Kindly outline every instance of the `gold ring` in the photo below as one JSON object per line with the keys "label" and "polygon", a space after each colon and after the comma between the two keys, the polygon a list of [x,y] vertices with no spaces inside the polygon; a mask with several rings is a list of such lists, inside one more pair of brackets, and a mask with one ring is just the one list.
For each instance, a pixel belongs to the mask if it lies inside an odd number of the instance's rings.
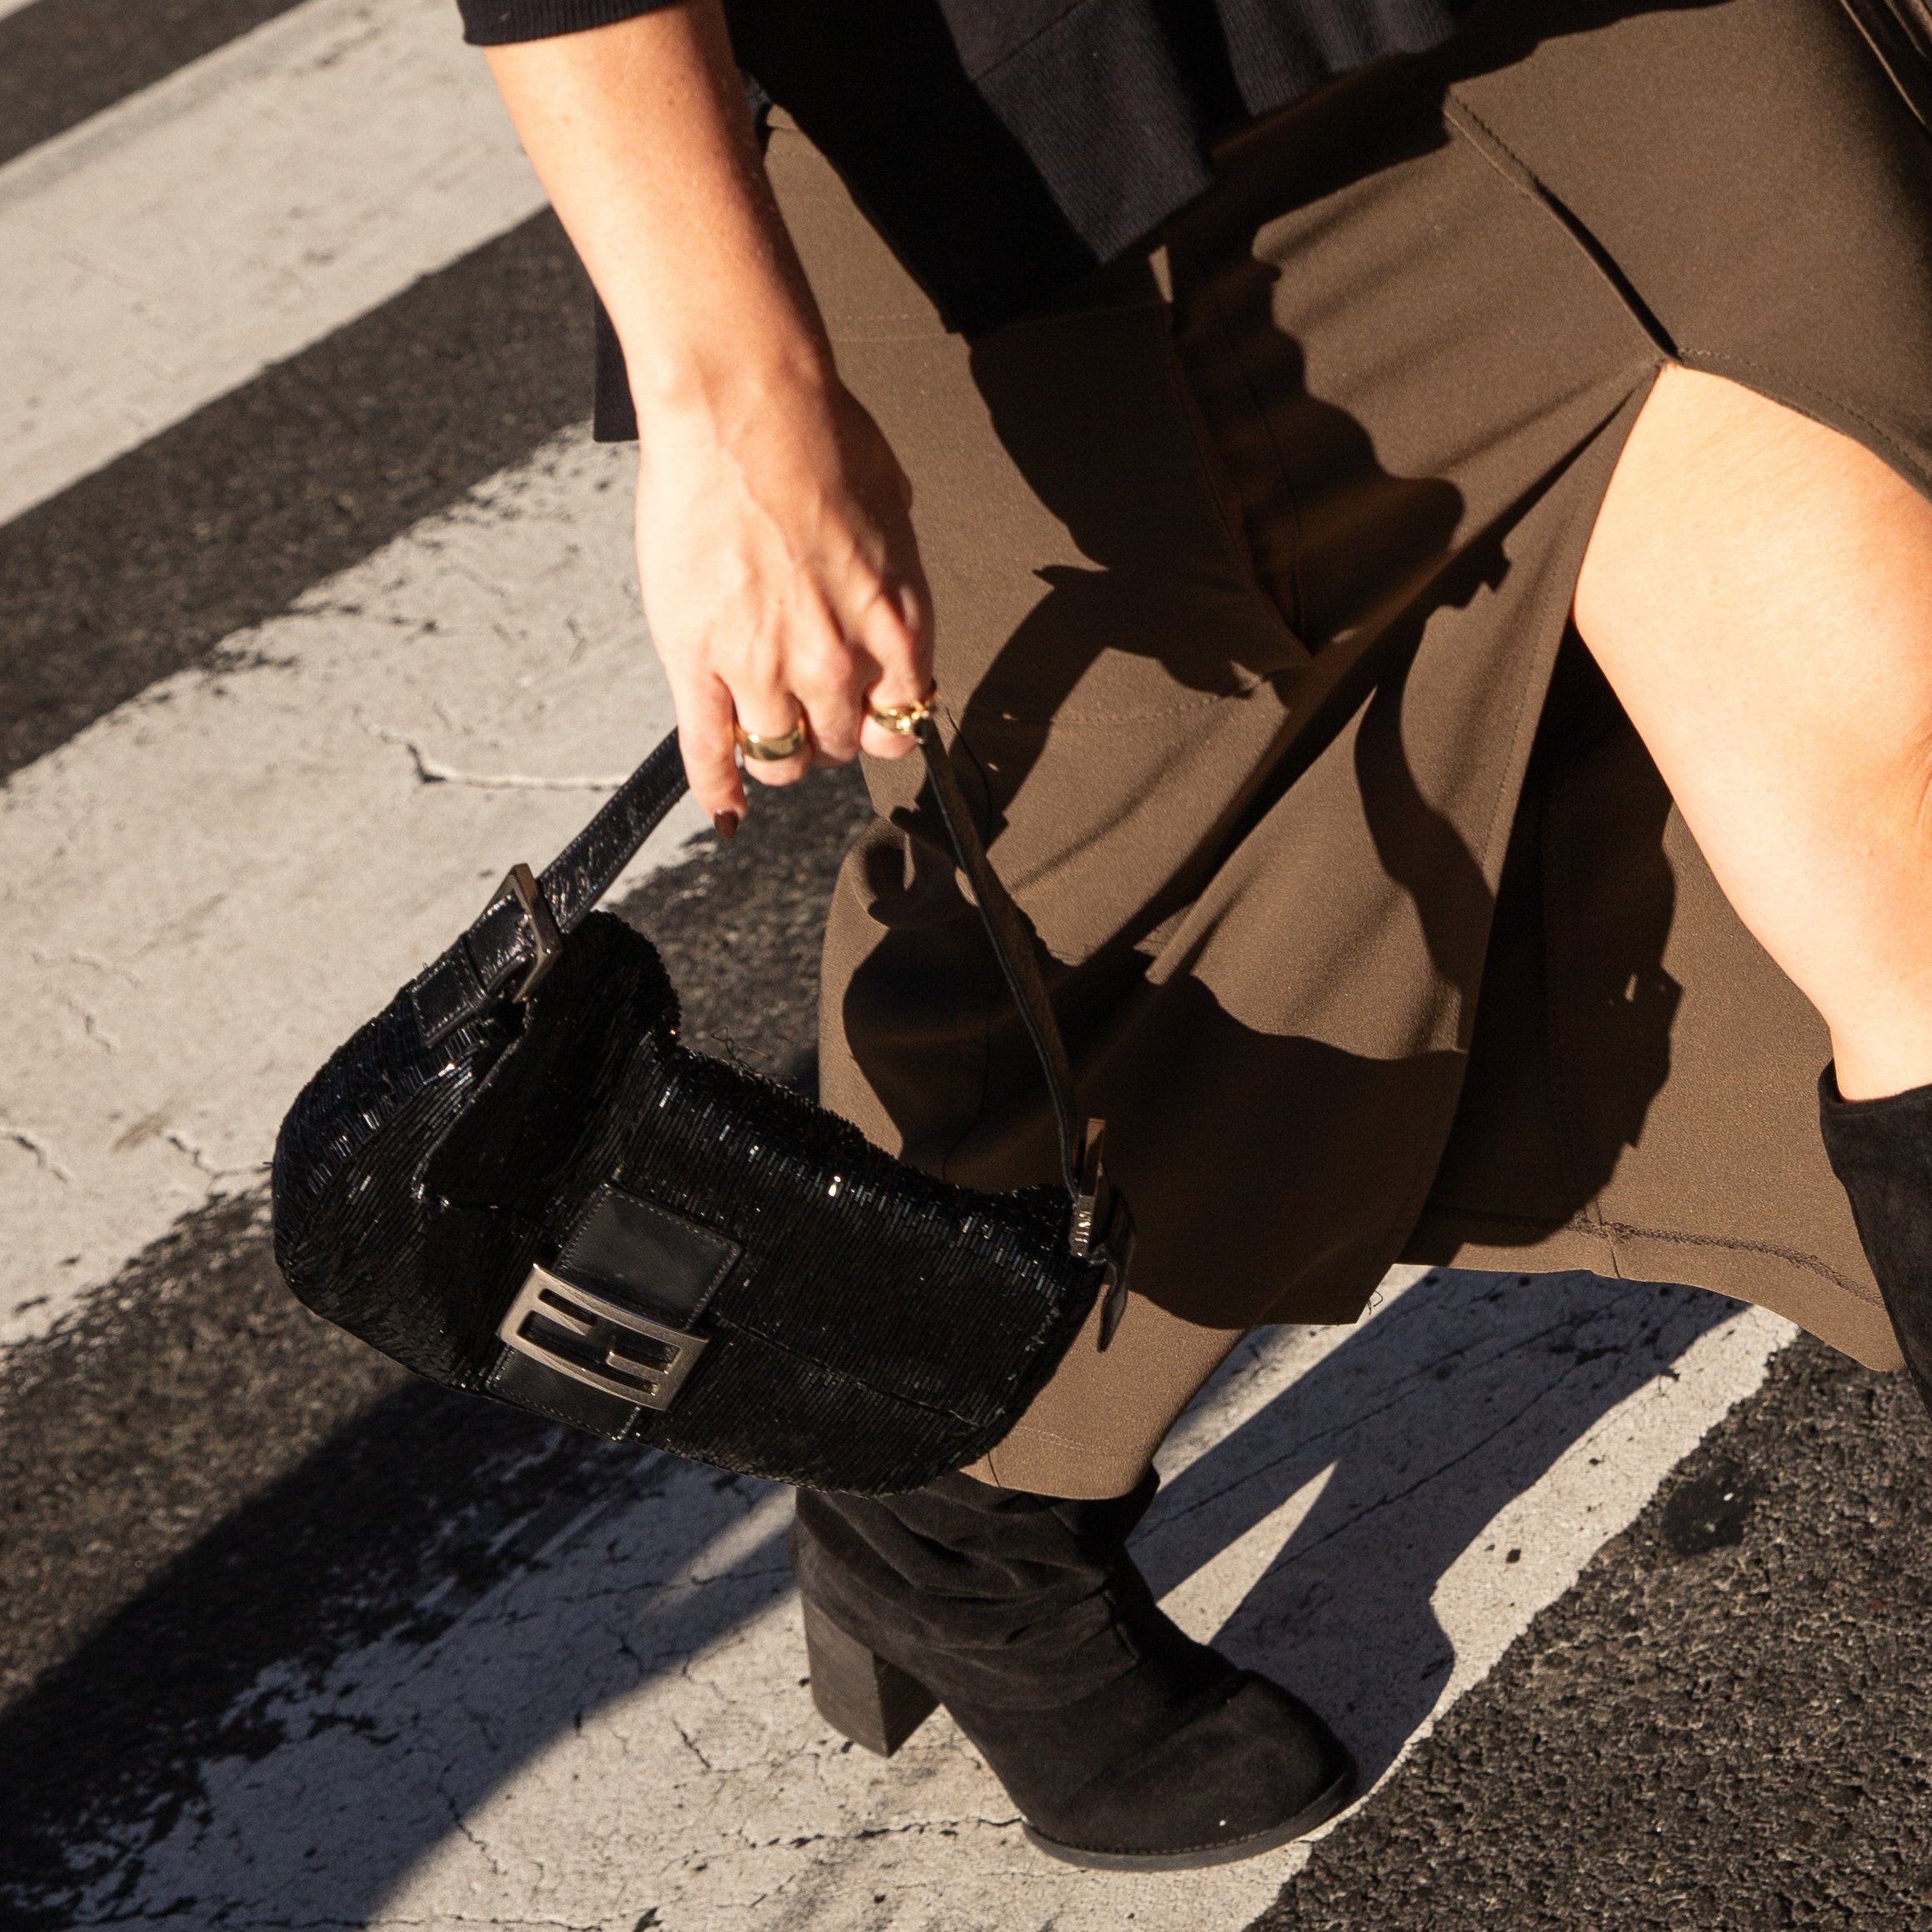
{"label": "gold ring", "polygon": [[936,683],[921,701],[913,704],[897,706],[878,706],[868,702],[866,708],[870,719],[887,730],[899,735],[913,735],[930,714],[937,703],[938,693]]}
{"label": "gold ring", "polygon": [[761,761],[782,761],[796,756],[804,748],[807,740],[807,723],[802,715],[789,730],[779,735],[760,735],[734,723],[735,740],[746,758]]}

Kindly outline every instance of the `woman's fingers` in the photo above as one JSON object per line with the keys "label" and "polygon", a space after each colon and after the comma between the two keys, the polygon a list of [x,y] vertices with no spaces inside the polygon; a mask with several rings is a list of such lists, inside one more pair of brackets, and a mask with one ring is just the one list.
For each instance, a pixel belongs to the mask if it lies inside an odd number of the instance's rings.
{"label": "woman's fingers", "polygon": [[793,783],[816,763],[845,764],[862,751],[890,759],[906,754],[914,740],[872,719],[868,709],[916,705],[932,688],[922,594],[910,587],[896,593],[880,586],[848,626],[827,608],[804,620],[794,615],[765,665],[729,664],[699,674],[675,690],[687,770],[693,795],[708,813],[744,813],[745,778],[771,786]]}
{"label": "woman's fingers", "polygon": [[753,721],[788,718],[787,731],[794,733],[802,719],[808,741],[795,758],[763,759],[755,755],[761,746],[741,744],[745,772],[753,778],[779,784],[793,782],[812,763],[843,765],[878,740],[879,754],[893,758],[909,748],[909,739],[868,721],[868,700],[888,705],[916,703],[929,688],[923,639],[908,622],[907,613],[918,614],[915,598],[896,598],[875,580],[862,606],[845,619],[825,604],[808,615],[793,614],[778,658],[787,688],[763,687],[753,696],[738,691],[738,722],[761,738],[785,736]]}
{"label": "woman's fingers", "polygon": [[677,698],[693,794],[712,814],[744,811],[748,780],[781,786],[800,778],[815,761],[843,764],[865,749],[888,758],[904,754],[913,741],[865,719],[866,697],[883,705],[913,705],[929,688],[930,627],[904,479],[872,419],[845,393],[812,386],[777,408],[766,396],[749,415],[695,408],[660,418],[644,440],[638,498],[638,549],[648,620]]}
{"label": "woman's fingers", "polygon": [[897,595],[882,594],[866,617],[864,648],[878,671],[861,694],[863,708],[858,748],[870,755],[890,759],[907,755],[916,742],[911,735],[877,722],[871,712],[915,706],[925,701],[932,689],[930,638],[923,585],[900,586]]}
{"label": "woman's fingers", "polygon": [[679,723],[680,749],[692,794],[724,836],[730,836],[723,822],[728,818],[733,833],[746,810],[746,798],[736,757],[732,699],[721,681],[707,675],[673,693]]}
{"label": "woman's fingers", "polygon": [[836,764],[849,762],[858,749],[858,691],[863,673],[860,660],[849,645],[834,611],[821,595],[812,597],[803,612],[794,612],[784,639],[782,673],[788,687],[786,700],[808,723],[812,762]]}
{"label": "woman's fingers", "polygon": [[767,692],[749,701],[741,697],[737,703],[737,742],[743,774],[768,785],[781,785],[793,783],[808,770],[813,760],[813,741],[809,719],[804,708],[789,693]]}

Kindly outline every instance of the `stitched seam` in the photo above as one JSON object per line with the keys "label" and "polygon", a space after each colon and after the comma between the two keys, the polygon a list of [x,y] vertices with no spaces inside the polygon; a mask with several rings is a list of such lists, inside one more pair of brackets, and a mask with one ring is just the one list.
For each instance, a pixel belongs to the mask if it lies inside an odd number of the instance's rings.
{"label": "stitched seam", "polygon": [[[1391,1256],[1399,1253],[1407,1236],[1425,1209],[1429,1190],[1453,1128],[1455,1111],[1460,1102],[1463,1082],[1460,1074],[1434,1139],[1434,1159],[1419,1168],[1415,1183],[1400,1201],[1385,1229],[1379,1248]],[[1553,468],[1524,490],[1484,528],[1479,535],[1506,527],[1512,528],[1534,507],[1616,415],[1614,410]],[[1444,569],[1438,569],[1418,592],[1410,607],[1440,580]],[[1452,555],[1450,565],[1469,547]],[[1464,1071],[1466,1074],[1467,1054],[1464,1054]],[[1527,706],[1527,693],[1520,703]],[[1499,783],[1499,803],[1503,787]]]}
{"label": "stitched seam", "polygon": [[1671,338],[1609,252],[1581,220],[1537,175],[1530,166],[1452,87],[1445,93],[1442,110],[1443,121],[1469,143],[1506,182],[1549,214],[1583,255],[1629,316],[1657,348],[1674,358],[1678,352]]}
{"label": "stitched seam", "polygon": [[1445,1218],[1455,1216],[1545,1233],[1575,1233],[1609,1241],[1615,1235],[1686,1246],[1769,1256],[1826,1279],[1864,1305],[1883,1309],[1882,1299],[1811,1255],[1777,1244],[1730,1237],[1699,1234],[1599,1219],[1593,1221],[1576,1218],[1558,1224],[1546,1219],[1446,1204],[1434,1210]]}
{"label": "stitched seam", "polygon": [[[1023,1419],[1015,1423],[1003,1443],[1023,1434],[1047,1440],[1069,1449],[1090,1449],[1109,1446],[1095,1438],[1073,1438],[1038,1424]],[[998,1452],[989,1452],[989,1459]]]}
{"label": "stitched seam", "polygon": [[[1519,809],[1523,783],[1526,777],[1529,750],[1546,705],[1556,656],[1561,643],[1560,634],[1556,649],[1553,649],[1537,697],[1534,716],[1530,718],[1530,687],[1524,680],[1512,733],[1510,763],[1496,782],[1482,844],[1485,868],[1495,854],[1498,823],[1503,813],[1503,800],[1509,788],[1508,771],[1513,768],[1517,775],[1516,803]],[[1489,945],[1493,941],[1497,902],[1500,896],[1502,860],[1497,859],[1497,887],[1492,891],[1489,930],[1485,938],[1473,997],[1463,997],[1462,1004],[1468,1019],[1472,1040],[1475,1012],[1480,1004],[1481,965],[1486,963]],[[1509,833],[1514,829],[1515,812],[1512,811],[1504,836],[1506,847]]]}
{"label": "stitched seam", "polygon": [[724,1249],[685,1319],[693,1319],[703,1314],[722,1281],[743,1254],[742,1246],[726,1237],[618,1184],[606,1182],[596,1189],[580,1219],[578,1231],[558,1256],[559,1265],[568,1266],[584,1230],[583,1224],[599,1197],[621,1196],[677,1233],[695,1234],[703,1240]]}
{"label": "stitched seam", "polygon": [[970,698],[960,715],[962,718],[1039,727],[1051,727],[1130,723],[1207,709],[1223,703],[1244,702],[1274,679],[1269,676],[1257,676],[1236,693],[1211,693],[1181,699],[1169,704],[1110,712],[1079,709],[1038,714],[1012,713],[978,707]]}
{"label": "stitched seam", "polygon": [[[842,344],[937,341],[945,339],[947,333],[942,327],[923,328],[908,327],[905,329],[887,333],[843,328],[828,325],[828,333],[834,344]],[[915,317],[907,317],[908,325],[919,320]]]}
{"label": "stitched seam", "polygon": [[[1494,854],[1497,822],[1502,816],[1504,798],[1509,788],[1508,771],[1513,768],[1517,772],[1517,809],[1520,809],[1522,783],[1526,773],[1529,752],[1524,746],[1531,691],[1527,681],[1524,681],[1511,738],[1511,759],[1496,781],[1482,843],[1484,867]],[[1474,994],[1456,993],[1459,1005],[1458,1033],[1460,1036],[1466,1019],[1470,1042],[1481,999],[1482,978],[1494,938],[1503,865],[1498,862],[1498,886],[1492,891],[1489,923],[1476,969]],[[1534,718],[1526,728],[1532,743],[1545,706],[1555,658],[1553,651],[1549,670],[1538,693]],[[1469,1065],[1469,1048],[1458,1046],[1463,1059],[1463,1077],[1458,1079],[1456,1099],[1450,1109],[1443,1144],[1454,1132],[1455,1113],[1459,1111]],[[1418,1219],[1427,1209],[1427,1192],[1415,1212]],[[1424,1189],[1433,1186],[1434,1172],[1432,1169]],[[1513,831],[1515,813],[1509,814],[1509,829]],[[1439,1148],[1435,1166],[1439,1168],[1442,1151]]]}
{"label": "stitched seam", "polygon": [[1551,828],[1546,814],[1544,828],[1549,847],[1538,855],[1545,897],[1542,916],[1547,998],[1546,1019],[1550,1056],[1550,1086],[1553,1102],[1552,1137],[1557,1147],[1564,1181],[1572,1192],[1584,1191],[1587,1199],[1584,1213],[1591,1218],[1609,1246],[1614,1269],[1622,1274],[1614,1239],[1608,1234],[1595,1190],[1584,1188],[1579,1150],[1571,1128],[1571,1084],[1566,1077],[1569,1044],[1565,1026],[1556,939],[1557,918],[1573,853],[1572,831],[1559,820]]}
{"label": "stitched seam", "polygon": [[[1932,471],[1928,470],[1917,451],[1897,439],[1892,431],[1835,394],[1794,378],[1774,366],[1751,359],[1686,349],[1678,358],[1689,366],[1700,367],[1704,372],[1720,375],[1728,368],[1756,371],[1796,395],[1805,396],[1838,410],[1862,426],[1897,454],[1914,478],[1921,493],[1932,497]],[[1744,385],[1757,390],[1758,384]],[[1780,400],[1774,394],[1769,399]]]}
{"label": "stitched seam", "polygon": [[[504,1359],[493,1369],[485,1388],[495,1399],[540,1414],[563,1426],[582,1430],[588,1425],[541,1402],[529,1400],[520,1395],[509,1394],[495,1386],[511,1355],[520,1353],[505,1349]],[[642,1405],[633,1404],[617,1435],[605,1439],[618,1440],[635,1426],[643,1413]],[[622,1401],[603,1391],[593,1391],[613,1401]]]}
{"label": "stitched seam", "polygon": [[1608,1241],[1601,1219],[1584,1219],[1580,1214],[1560,1223],[1546,1216],[1521,1214],[1432,1196],[1423,1219],[1426,1221],[1440,1219],[1472,1223],[1494,1224],[1535,1231],[1546,1234],[1558,1232],[1581,1234]]}
{"label": "stitched seam", "polygon": [[1770,1256],[1824,1279],[1865,1305],[1883,1308],[1880,1299],[1815,1258],[1778,1244],[1727,1237],[1694,1234],[1605,1220],[1600,1225],[1613,1233],[1633,1239],[1654,1239],[1690,1247],[1714,1249]]}
{"label": "stitched seam", "polygon": [[[1209,498],[1217,523],[1230,540],[1244,569],[1249,593],[1273,630],[1292,643],[1299,653],[1305,653],[1308,648],[1287,623],[1273,598],[1264,590],[1246,529],[1230,526],[1228,500],[1229,493],[1239,503],[1239,490],[1214,443],[1197,395],[1185,376],[1173,329],[1173,309],[1169,306],[1169,327],[1164,335],[1162,367],[1176,406],[1188,427],[1199,483]],[[1209,461],[1210,453],[1223,474],[1219,481]],[[1268,681],[1257,678],[1254,685]]]}
{"label": "stitched seam", "polygon": [[[1552,1110],[1551,1133],[1557,1147],[1564,1178],[1572,1189],[1586,1193],[1586,1212],[1594,1215],[1608,1246],[1614,1269],[1622,1274],[1615,1243],[1603,1219],[1597,1190],[1584,1187],[1578,1147],[1569,1125],[1573,1109],[1566,1106],[1566,1036],[1562,1017],[1565,1009],[1559,997],[1555,912],[1565,901],[1564,888],[1574,875],[1569,865],[1554,862],[1571,854],[1573,830],[1557,820],[1551,833],[1551,815],[1546,808],[1541,815],[1551,849],[1539,849],[1536,858],[1543,892],[1542,938],[1546,994],[1544,1023],[1549,1059]],[[1601,497],[1590,521],[1593,532],[1603,504]],[[1592,441],[1615,418],[1612,416],[1593,433]],[[1654,388],[1658,372],[1653,369],[1648,387]],[[1581,1104],[1573,1110],[1580,1118]]]}
{"label": "stitched seam", "polygon": [[[1769,363],[1675,344],[1589,230],[1538,177],[1527,161],[1473,108],[1458,89],[1451,88],[1445,97],[1444,118],[1509,183],[1545,209],[1571,238],[1644,331],[1674,361],[1720,373],[1726,368],[1759,372],[1792,393],[1825,403],[1864,427],[1899,459],[1925,493],[1932,496],[1932,476],[1917,451],[1899,439],[1891,429],[1832,392],[1816,388]],[[1504,157],[1512,166],[1504,168],[1498,156]]]}

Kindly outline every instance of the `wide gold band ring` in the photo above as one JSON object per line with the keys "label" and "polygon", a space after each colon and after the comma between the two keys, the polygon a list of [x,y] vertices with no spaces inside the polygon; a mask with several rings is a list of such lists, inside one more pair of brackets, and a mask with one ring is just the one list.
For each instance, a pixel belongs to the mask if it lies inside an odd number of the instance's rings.
{"label": "wide gold band ring", "polygon": [[866,708],[868,718],[883,728],[898,735],[912,735],[931,713],[938,701],[938,693],[936,683],[921,701],[913,704],[897,706],[878,706],[868,703]]}
{"label": "wide gold band ring", "polygon": [[736,743],[747,758],[762,761],[781,761],[797,756],[807,744],[808,727],[802,715],[792,728],[780,735],[763,735],[748,731],[741,725],[733,725]]}

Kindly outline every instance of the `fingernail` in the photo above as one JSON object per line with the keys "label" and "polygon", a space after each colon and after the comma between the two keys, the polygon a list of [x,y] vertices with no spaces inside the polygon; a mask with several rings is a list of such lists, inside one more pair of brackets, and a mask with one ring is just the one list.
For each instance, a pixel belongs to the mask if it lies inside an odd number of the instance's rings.
{"label": "fingernail", "polygon": [[715,832],[721,840],[728,841],[736,835],[741,823],[740,813],[727,810],[713,813],[713,822]]}

